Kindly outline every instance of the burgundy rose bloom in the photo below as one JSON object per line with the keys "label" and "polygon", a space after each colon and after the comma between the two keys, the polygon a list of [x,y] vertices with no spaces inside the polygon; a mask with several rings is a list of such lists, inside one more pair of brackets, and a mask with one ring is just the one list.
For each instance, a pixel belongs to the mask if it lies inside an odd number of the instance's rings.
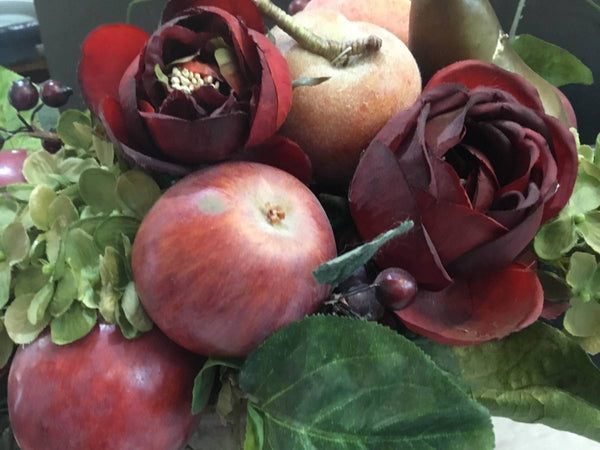
{"label": "burgundy rose bloom", "polygon": [[252,0],[171,0],[164,9],[162,26],[150,36],[141,29],[123,24],[101,26],[90,34],[84,42],[79,74],[83,95],[90,109],[101,118],[109,134],[127,158],[147,170],[182,175],[201,165],[231,159],[249,159],[287,168],[304,181],[309,181],[311,171],[309,159],[296,144],[275,134],[284,121],[291,106],[292,93],[290,74],[284,57],[265,35],[260,15]]}
{"label": "burgundy rose bloom", "polygon": [[411,306],[396,313],[410,329],[443,343],[457,345],[473,344],[501,337],[530,325],[540,316],[544,301],[542,289],[534,269],[517,259],[534,237],[541,224],[558,213],[571,195],[577,172],[577,153],[573,136],[561,122],[545,114],[536,90],[522,77],[481,61],[462,61],[443,69],[435,75],[413,107],[396,115],[380,132],[364,153],[351,184],[349,196],[352,215],[363,239],[368,240],[406,219],[414,220],[414,230],[385,246],[375,259],[382,268],[399,267],[408,270],[419,283],[419,293]]}

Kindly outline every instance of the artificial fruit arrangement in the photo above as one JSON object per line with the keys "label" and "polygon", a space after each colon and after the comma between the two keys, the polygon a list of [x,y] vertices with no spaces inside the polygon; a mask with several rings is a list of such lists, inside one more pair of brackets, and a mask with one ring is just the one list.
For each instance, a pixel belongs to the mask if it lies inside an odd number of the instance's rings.
{"label": "artificial fruit arrangement", "polygon": [[[597,306],[592,257],[596,242],[589,235],[552,253],[540,237],[564,222],[590,226],[595,207],[589,193],[600,184],[595,155],[575,139],[557,89],[531,74],[503,34],[488,1],[470,2],[319,0],[293,2],[291,17],[267,0],[169,0],[153,34],[128,24],[101,25],[84,40],[79,70],[81,89],[90,112],[67,110],[58,117],[51,109],[66,104],[72,91],[53,79],[40,87],[7,71],[4,96],[12,114],[0,131],[5,148],[0,157],[6,169],[0,204],[0,360],[10,366],[6,403],[11,425],[1,437],[8,443],[12,431],[21,449],[172,449],[185,448],[285,449],[494,448],[491,414],[547,423],[600,441],[600,376],[577,341],[537,319],[580,308],[582,301]],[[203,434],[203,416],[216,412],[227,427],[218,445]],[[447,32],[464,30],[453,54]],[[572,319],[568,328],[581,334],[582,324]],[[261,17],[272,20],[277,26],[268,32]],[[439,40],[422,33],[432,25]]]}

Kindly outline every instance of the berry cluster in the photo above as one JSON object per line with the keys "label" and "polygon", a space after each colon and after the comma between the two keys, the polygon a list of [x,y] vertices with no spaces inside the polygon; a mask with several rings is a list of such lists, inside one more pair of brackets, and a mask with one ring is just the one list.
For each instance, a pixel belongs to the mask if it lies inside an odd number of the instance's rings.
{"label": "berry cluster", "polygon": [[[73,92],[71,88],[56,80],[50,79],[43,83],[39,88],[28,78],[22,78],[12,83],[8,93],[8,100],[10,104],[17,112],[17,116],[24,126],[16,130],[11,130],[0,128],[0,132],[5,133],[0,135],[0,150],[7,138],[19,133],[28,133],[32,136],[42,138],[42,145],[48,152],[55,153],[62,146],[61,141],[52,136],[43,136],[39,133],[34,124],[35,114],[45,105],[52,108],[58,108],[64,106],[68,101]],[[22,116],[21,112],[33,110],[29,121]]]}

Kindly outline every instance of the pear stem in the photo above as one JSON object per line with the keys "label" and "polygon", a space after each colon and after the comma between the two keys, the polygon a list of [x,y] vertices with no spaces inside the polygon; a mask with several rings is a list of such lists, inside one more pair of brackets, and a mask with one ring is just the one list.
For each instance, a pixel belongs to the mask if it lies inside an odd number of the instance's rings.
{"label": "pear stem", "polygon": [[513,21],[510,29],[509,36],[509,43],[513,43],[516,37],[517,28],[522,17],[523,10],[525,6],[526,0],[519,0]]}
{"label": "pear stem", "polygon": [[327,39],[319,36],[310,30],[300,25],[297,20],[275,5],[269,0],[253,0],[262,14],[274,22],[285,32],[289,35],[302,47],[310,52],[323,57],[330,61],[335,66],[342,66],[348,64],[351,57],[364,57],[376,53],[382,46],[382,39],[373,35],[363,38],[354,40],[342,41]]}

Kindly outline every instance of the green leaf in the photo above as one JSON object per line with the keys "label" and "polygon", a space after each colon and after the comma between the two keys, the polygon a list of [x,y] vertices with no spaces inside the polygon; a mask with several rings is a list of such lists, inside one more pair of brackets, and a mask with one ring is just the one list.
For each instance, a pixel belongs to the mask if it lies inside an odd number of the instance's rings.
{"label": "green leaf", "polygon": [[571,255],[570,260],[569,269],[566,278],[567,283],[576,291],[579,291],[587,287],[590,280],[594,274],[597,268],[596,260],[593,254],[581,252],[576,252]]}
{"label": "green leaf", "polygon": [[154,68],[156,77],[158,81],[162,83],[166,86],[170,86],[169,83],[169,79],[167,75],[163,72],[159,64],[156,64]]}
{"label": "green leaf", "polygon": [[583,222],[577,224],[577,231],[582,236],[585,241],[595,252],[600,253],[600,211],[596,211],[586,212]]}
{"label": "green leaf", "polygon": [[32,152],[26,159],[25,159],[22,170],[23,175],[28,183],[35,185],[44,184],[53,188],[57,187],[59,183],[52,177],[50,175],[57,173],[58,167],[54,157],[44,150]]}
{"label": "green leaf", "polygon": [[81,174],[88,169],[95,168],[99,168],[98,164],[93,158],[84,158],[70,157],[65,159],[58,164],[58,171],[64,178],[66,180],[71,183],[78,183]]}
{"label": "green leaf", "polygon": [[563,255],[567,253],[576,245],[578,238],[572,218],[566,215],[560,215],[542,226],[536,235],[534,241],[534,250],[539,257],[546,260],[554,260],[558,259]]}
{"label": "green leaf", "polygon": [[129,282],[126,287],[121,300],[122,309],[127,319],[132,325],[136,329],[141,332],[146,332],[151,330],[153,326],[153,323],[143,308],[141,304],[133,282]]}
{"label": "green leaf", "polygon": [[57,132],[62,141],[67,145],[76,148],[87,149],[90,147],[92,140],[91,120],[84,112],[72,109],[65,111],[60,115],[57,126]]}
{"label": "green leaf", "polygon": [[1,236],[1,242],[7,261],[12,265],[16,264],[24,260],[28,255],[30,247],[30,240],[25,228],[21,222],[14,222],[7,227],[6,227]]}
{"label": "green leaf", "polygon": [[264,447],[264,423],[262,418],[258,412],[248,403],[247,407],[246,426],[246,432],[244,444],[244,450],[262,450]]}
{"label": "green leaf", "polygon": [[55,292],[49,307],[50,314],[54,317],[60,316],[66,312],[70,308],[77,296],[77,288],[78,286],[76,277],[71,270],[66,270],[62,278],[58,281]]}
{"label": "green leaf", "polygon": [[123,336],[127,339],[135,339],[141,335],[141,334],[127,319],[120,305],[118,305],[115,311],[116,322],[120,329]]}
{"label": "green leaf", "polygon": [[96,157],[100,162],[100,164],[108,168],[112,168],[114,164],[114,148],[112,142],[98,138],[97,136],[93,136],[92,142]]}
{"label": "green leaf", "polygon": [[33,294],[25,294],[14,299],[9,305],[6,311],[4,321],[7,332],[14,343],[19,344],[29,344],[35,339],[48,324],[51,316],[48,314],[40,321],[35,325],[31,324],[27,318],[27,313],[34,296]]}
{"label": "green leaf", "polygon": [[97,320],[97,314],[95,310],[87,308],[79,302],[74,302],[67,312],[58,317],[53,318],[50,324],[51,332],[51,338],[54,343],[58,345],[65,345],[76,341],[87,335],[93,328]]}
{"label": "green leaf", "polygon": [[472,395],[494,415],[507,417],[521,422],[542,423],[555,428],[576,433],[600,441],[600,372],[594,366],[587,355],[576,343],[559,331],[540,322],[502,340],[475,346],[461,347],[448,347],[428,341],[423,347],[439,366],[461,378]]}
{"label": "green leaf", "polygon": [[49,211],[50,204],[56,199],[56,194],[52,188],[44,184],[41,184],[36,186],[34,190],[31,193],[29,200],[29,213],[33,223],[39,230],[47,230],[50,228]]}
{"label": "green leaf", "polygon": [[15,277],[14,296],[19,297],[28,294],[34,294],[40,290],[49,280],[49,276],[43,273],[41,267],[37,266],[30,266],[18,272]]}
{"label": "green leaf", "polygon": [[329,80],[332,77],[326,76],[324,77],[301,77],[294,80],[293,79],[292,86],[293,89],[300,87],[311,87],[319,85]]}
{"label": "green leaf", "polygon": [[141,222],[137,219],[131,217],[121,216],[114,216],[105,220],[98,225],[94,234],[94,239],[99,248],[103,249],[110,245],[120,251],[123,247],[122,235],[124,235],[132,241],[133,241]]}
{"label": "green leaf", "polygon": [[537,274],[543,289],[544,295],[544,300],[552,302],[567,301],[572,297],[572,293],[570,288],[563,278],[553,273],[544,271],[538,271]]}
{"label": "green leaf", "polygon": [[577,177],[573,193],[565,209],[566,214],[573,216],[580,214],[584,214],[590,211],[597,209],[600,205],[600,181],[596,180],[596,178],[580,172]]}
{"label": "green leaf", "polygon": [[35,186],[31,184],[27,183],[16,183],[6,186],[6,192],[13,198],[17,200],[28,202],[31,194]]}
{"label": "green leaf", "polygon": [[17,218],[19,210],[19,204],[14,200],[7,198],[3,196],[0,196],[0,232]]}
{"label": "green leaf", "polygon": [[60,217],[64,218],[67,225],[79,219],[79,214],[76,208],[71,200],[66,196],[61,194],[56,197],[52,202],[48,208],[47,216],[49,225],[52,226],[56,220]]}
{"label": "green leaf", "polygon": [[241,367],[241,361],[236,359],[215,359],[209,358],[204,364],[194,381],[192,403],[192,413],[195,415],[201,413],[206,407],[208,403],[215,379],[218,367],[227,367],[239,370]]}
{"label": "green leaf", "polygon": [[116,191],[119,198],[124,205],[136,215],[139,219],[143,219],[146,214],[161,195],[161,190],[153,178],[143,172],[136,170],[131,170],[122,174],[117,181]]}
{"label": "green leaf", "polygon": [[2,321],[0,321],[0,368],[4,368],[10,359],[14,348],[14,343],[10,338]]}
{"label": "green leaf", "polygon": [[47,310],[54,293],[54,289],[55,287],[53,282],[50,282],[45,285],[34,295],[27,312],[27,320],[33,325],[37,324],[47,316]]}
{"label": "green leaf", "polygon": [[264,421],[264,448],[269,449],[411,449],[493,449],[494,437],[488,412],[471,399],[414,344],[388,328],[372,323],[332,316],[313,316],[290,325],[271,336],[247,358],[239,378],[240,386],[249,396],[250,402]]}
{"label": "green leaf", "polygon": [[597,300],[585,301],[575,296],[571,301],[571,306],[566,312],[563,324],[564,328],[572,335],[578,337],[590,337],[600,333],[600,304]]}
{"label": "green leaf", "polygon": [[76,271],[81,271],[86,268],[94,268],[98,269],[100,252],[96,246],[92,237],[84,231],[78,228],[69,231],[65,246],[66,260],[71,267]]}
{"label": "green leaf", "polygon": [[527,34],[517,36],[513,44],[513,48],[526,63],[537,73],[552,84],[558,87],[568,84],[579,83],[587,85],[593,84],[593,76],[591,70],[576,57],[564,49],[555,45]]}
{"label": "green leaf", "polygon": [[114,248],[109,246],[105,250],[104,255],[100,257],[100,266],[99,266],[101,282],[100,299],[99,309],[101,314],[106,321],[110,323],[115,323],[116,319],[115,312],[118,307],[119,301],[122,295],[121,288],[123,288],[128,281],[124,265],[126,264],[120,255]]}
{"label": "green leaf", "polygon": [[6,262],[1,262],[0,265],[0,308],[3,308],[7,303],[10,297],[11,275],[11,266]]}
{"label": "green leaf", "polygon": [[327,284],[334,288],[370,260],[381,247],[389,241],[410,231],[415,224],[411,221],[405,221],[396,228],[383,233],[371,241],[319,266],[312,274],[319,284]]}
{"label": "green leaf", "polygon": [[107,170],[95,168],[85,170],[81,175],[79,181],[79,188],[81,196],[86,203],[93,208],[105,213],[109,213],[117,208],[117,198],[115,193],[116,185],[116,176]]}

